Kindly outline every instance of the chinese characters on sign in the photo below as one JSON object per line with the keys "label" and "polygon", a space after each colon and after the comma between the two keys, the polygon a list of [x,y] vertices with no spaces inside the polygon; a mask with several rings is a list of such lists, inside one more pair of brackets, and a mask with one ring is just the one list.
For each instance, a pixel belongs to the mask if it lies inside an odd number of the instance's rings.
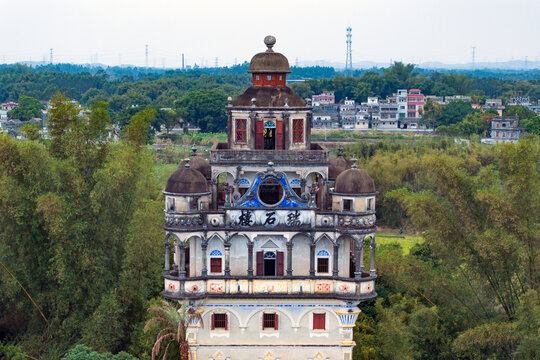
{"label": "chinese characters on sign", "polygon": [[303,225],[307,225],[311,223],[310,211],[290,210],[233,210],[228,213],[229,219],[229,223],[234,226],[248,227],[255,226],[273,227],[280,225],[290,227],[297,227]]}

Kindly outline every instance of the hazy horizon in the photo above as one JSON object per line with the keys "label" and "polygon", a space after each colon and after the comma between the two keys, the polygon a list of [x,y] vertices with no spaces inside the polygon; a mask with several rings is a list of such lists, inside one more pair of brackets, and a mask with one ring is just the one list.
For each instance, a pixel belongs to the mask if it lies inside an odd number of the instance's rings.
{"label": "hazy horizon", "polygon": [[194,2],[155,0],[152,4],[138,0],[82,0],[78,1],[54,0],[48,3],[35,0],[3,1],[3,20],[0,27],[6,35],[0,50],[0,62],[49,61],[49,49],[53,48],[53,62],[84,64],[99,63],[112,66],[122,64],[145,66],[145,44],[149,45],[148,65],[154,67],[178,68],[181,64],[181,53],[185,54],[185,65],[208,67],[217,66],[228,66],[250,60],[253,55],[265,49],[262,39],[270,33],[278,38],[275,50],[286,55],[293,66],[298,61],[299,65],[320,61],[332,63],[344,63],[346,50],[345,37],[347,25],[352,27],[352,39],[353,63],[372,62],[389,64],[391,60],[409,63],[426,63],[465,64],[471,62],[472,46],[476,46],[476,62],[501,62],[513,60],[536,62],[540,60],[540,25],[535,18],[540,11],[540,2],[533,0],[515,0],[511,6],[502,1],[458,0],[451,2],[416,0],[405,2],[398,0],[382,0],[375,3],[363,1],[336,1],[330,6],[312,2],[275,0],[272,4],[242,0],[228,3],[210,0]]}

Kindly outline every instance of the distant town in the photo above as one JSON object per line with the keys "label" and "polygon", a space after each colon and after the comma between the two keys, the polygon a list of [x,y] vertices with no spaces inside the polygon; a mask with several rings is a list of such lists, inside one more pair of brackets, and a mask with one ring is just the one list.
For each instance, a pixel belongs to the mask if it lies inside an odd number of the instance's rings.
{"label": "distant town", "polygon": [[[341,103],[336,102],[335,92],[330,90],[314,95],[309,100],[313,108],[312,127],[314,132],[334,130],[389,132],[436,134],[435,130],[425,119],[424,108],[428,102],[436,103],[443,108],[449,104],[457,102],[469,103],[472,108],[484,113],[489,111],[493,115],[488,136],[482,139],[483,143],[517,142],[526,129],[519,125],[519,119],[515,116],[503,116],[503,112],[506,108],[514,106],[522,106],[540,116],[540,99],[535,103],[531,103],[529,96],[515,96],[506,101],[500,98],[486,99],[483,104],[472,103],[472,97],[463,95],[443,96],[422,94],[420,89],[398,89],[396,93],[383,99],[376,97],[368,97],[367,101],[359,103],[352,99],[345,98]],[[11,100],[1,104],[0,117],[0,132],[4,132],[21,139],[26,136],[19,131],[23,123],[39,125],[41,137],[47,138],[47,120],[49,115],[50,105],[48,101],[41,101],[40,115],[25,121],[11,115],[13,110],[19,108],[19,103]],[[189,131],[197,132],[201,129],[191,124],[184,124],[184,119],[179,118],[170,130],[174,132]],[[79,116],[89,115],[90,110],[72,100],[80,109]],[[110,136],[118,136],[120,130],[116,127],[110,130]],[[162,124],[161,131],[168,131],[166,127]],[[161,108],[162,111],[171,111],[171,108]]]}

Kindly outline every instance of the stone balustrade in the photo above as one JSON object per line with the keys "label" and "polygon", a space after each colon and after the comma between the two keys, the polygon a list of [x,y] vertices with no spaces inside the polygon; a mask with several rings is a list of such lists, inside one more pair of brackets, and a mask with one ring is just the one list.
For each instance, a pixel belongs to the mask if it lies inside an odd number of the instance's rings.
{"label": "stone balustrade", "polygon": [[165,276],[165,288],[163,295],[167,298],[176,300],[189,299],[195,299],[209,297],[243,297],[249,296],[274,297],[279,298],[283,297],[324,298],[334,298],[350,300],[365,300],[377,297],[373,287],[376,276],[369,276],[366,272],[366,276],[359,279],[343,278],[318,278],[296,277],[262,278],[244,277],[204,277],[179,279],[172,276]]}

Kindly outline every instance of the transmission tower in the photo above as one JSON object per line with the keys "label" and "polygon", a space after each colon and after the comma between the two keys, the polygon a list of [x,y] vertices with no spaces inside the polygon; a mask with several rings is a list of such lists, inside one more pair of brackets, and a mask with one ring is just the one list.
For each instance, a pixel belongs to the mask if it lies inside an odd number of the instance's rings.
{"label": "transmission tower", "polygon": [[145,66],[147,70],[149,65],[148,58],[149,54],[148,49],[148,44],[146,44],[145,47]]}
{"label": "transmission tower", "polygon": [[349,27],[345,30],[347,30],[346,40],[347,48],[346,61],[345,72],[350,76],[352,76],[352,51],[351,47],[352,43],[352,29],[353,28]]}
{"label": "transmission tower", "polygon": [[218,68],[218,57],[215,57],[215,62],[214,67],[217,68]]}
{"label": "transmission tower", "polygon": [[476,53],[475,55],[476,49],[476,48],[474,45],[472,48],[472,69],[474,72],[475,68],[475,61]]}
{"label": "transmission tower", "polygon": [[185,68],[184,57],[184,53],[182,53],[182,70],[186,69]]}
{"label": "transmission tower", "polygon": [[50,63],[52,66],[53,62],[53,50],[54,49],[50,48]]}

